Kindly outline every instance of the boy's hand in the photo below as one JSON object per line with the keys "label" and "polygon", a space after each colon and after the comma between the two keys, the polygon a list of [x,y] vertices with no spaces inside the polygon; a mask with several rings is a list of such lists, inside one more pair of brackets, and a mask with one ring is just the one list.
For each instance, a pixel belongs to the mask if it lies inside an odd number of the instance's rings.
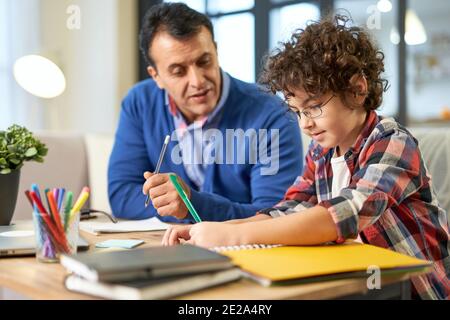
{"label": "boy's hand", "polygon": [[162,241],[162,245],[166,246],[177,245],[175,244],[180,244],[180,239],[189,240],[190,238],[190,233],[189,235],[190,229],[194,226],[192,225],[183,225],[181,226],[169,226],[164,235]]}
{"label": "boy's hand", "polygon": [[[188,210],[169,178],[169,173],[159,174],[154,174],[150,172],[145,172],[144,177],[146,181],[143,186],[143,192],[146,196],[150,191],[150,200],[160,216],[172,216],[182,220],[187,217]],[[177,178],[189,199],[191,195],[189,187],[178,177]]]}
{"label": "boy's hand", "polygon": [[228,246],[241,244],[238,239],[239,239],[239,224],[229,224],[217,222],[202,222],[191,226],[189,233],[190,238],[187,243],[203,247],[209,248],[217,246]]}

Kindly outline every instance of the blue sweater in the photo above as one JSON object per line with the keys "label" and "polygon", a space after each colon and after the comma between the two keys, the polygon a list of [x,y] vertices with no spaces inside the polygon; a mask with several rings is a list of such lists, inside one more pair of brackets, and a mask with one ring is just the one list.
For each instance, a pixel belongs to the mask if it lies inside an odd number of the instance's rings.
{"label": "blue sweater", "polygon": [[[206,167],[204,184],[199,190],[188,177],[182,163],[177,164],[172,161],[171,155],[174,148],[179,148],[176,141],[170,141],[160,172],[174,172],[191,187],[191,201],[203,221],[223,221],[231,219],[245,218],[253,215],[260,209],[271,207],[282,199],[286,190],[301,173],[302,163],[302,153],[300,133],[297,121],[289,114],[279,98],[262,92],[256,85],[246,83],[230,77],[230,92],[223,108],[223,114],[217,128],[223,133],[225,150],[226,129],[254,129],[257,133],[261,129],[268,129],[268,143],[264,143],[271,150],[271,129],[279,129],[279,171],[274,175],[263,175],[261,170],[270,166],[266,162],[258,160],[256,164],[247,158],[244,164],[213,163]],[[142,186],[145,181],[142,174],[146,171],[154,171],[165,136],[175,131],[173,118],[165,104],[165,91],[159,89],[153,80],[149,79],[139,83],[133,87],[123,101],[118,127],[108,169],[108,194],[114,216],[129,219],[144,219],[157,215],[162,221],[187,223],[195,221],[189,214],[185,220],[179,220],[173,217],[160,217],[152,205],[145,208],[144,204],[146,196],[142,192]],[[242,145],[234,144],[234,155],[244,151],[248,156],[250,143]]]}

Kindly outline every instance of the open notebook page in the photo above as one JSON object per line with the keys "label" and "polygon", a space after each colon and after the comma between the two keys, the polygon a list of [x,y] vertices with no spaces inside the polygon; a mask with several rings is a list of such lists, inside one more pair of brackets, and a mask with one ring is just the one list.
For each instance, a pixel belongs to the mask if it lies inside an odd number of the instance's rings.
{"label": "open notebook page", "polygon": [[121,220],[117,223],[111,223],[108,219],[100,217],[94,220],[80,221],[80,229],[87,232],[94,234],[107,233],[114,233],[137,232],[147,231],[166,230],[169,225],[161,221],[155,217],[143,220]]}

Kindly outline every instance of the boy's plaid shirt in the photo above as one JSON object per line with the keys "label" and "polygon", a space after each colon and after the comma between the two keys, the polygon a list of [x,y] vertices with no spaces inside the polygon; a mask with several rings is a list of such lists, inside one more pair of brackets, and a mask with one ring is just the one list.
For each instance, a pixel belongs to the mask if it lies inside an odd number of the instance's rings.
{"label": "boy's plaid shirt", "polygon": [[431,186],[431,178],[422,159],[417,140],[410,133],[391,118],[381,118],[373,110],[368,116],[365,126],[351,149],[344,155],[351,174],[350,186],[341,190],[339,197],[331,198],[332,182],[333,176],[330,161],[335,150],[323,148],[312,140],[306,157],[304,172],[288,190],[283,201],[274,207],[260,211],[275,217],[300,211],[318,205],[327,209],[336,225],[338,236],[337,242],[341,243],[347,239],[356,239],[359,233],[363,242],[382,247],[422,259],[433,261],[433,271],[427,275],[416,277],[412,279],[414,293],[425,299],[445,299],[450,297],[450,283],[449,230],[446,213],[439,205],[435,194]]}

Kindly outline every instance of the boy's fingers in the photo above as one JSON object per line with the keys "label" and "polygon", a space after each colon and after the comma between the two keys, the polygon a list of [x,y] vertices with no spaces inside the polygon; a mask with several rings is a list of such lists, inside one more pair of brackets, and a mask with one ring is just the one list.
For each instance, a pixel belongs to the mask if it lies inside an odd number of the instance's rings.
{"label": "boy's fingers", "polygon": [[173,230],[173,227],[169,226],[164,235],[162,240],[162,244],[166,246],[168,245],[168,239],[170,236]]}
{"label": "boy's fingers", "polygon": [[170,245],[174,245],[179,243],[179,235],[178,230],[173,230],[175,231],[171,233],[168,240],[168,244]]}

